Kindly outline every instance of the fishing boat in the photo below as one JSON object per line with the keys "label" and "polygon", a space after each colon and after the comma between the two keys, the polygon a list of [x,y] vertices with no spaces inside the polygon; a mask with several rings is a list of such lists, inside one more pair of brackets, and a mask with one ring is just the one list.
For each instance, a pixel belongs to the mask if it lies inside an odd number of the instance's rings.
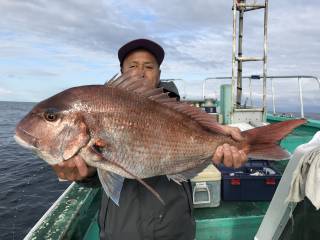
{"label": "fishing boat", "polygon": [[[100,187],[90,187],[77,183],[72,183],[29,232],[24,239],[99,239],[99,232],[97,220],[102,190]],[[206,240],[213,239],[219,239],[223,240],[228,239],[253,239],[258,230],[268,208],[270,203],[269,201],[243,201],[239,202],[229,201],[221,201],[220,206],[215,208],[198,208],[194,209],[194,213],[196,220],[196,239]],[[307,239],[296,234],[296,231],[302,233],[313,226],[316,230],[320,217],[320,212],[315,210],[308,200],[306,200],[297,205],[295,211],[299,211],[298,218],[294,227],[295,231],[290,231],[290,227],[285,225],[281,226],[283,231],[285,228],[287,236],[279,239]],[[308,118],[308,122],[296,129],[281,142],[281,146],[291,152],[298,146],[311,140],[315,133],[320,130],[320,120],[317,120]],[[267,122],[272,123],[288,120],[293,118],[282,114],[272,113],[266,115]],[[287,161],[276,163],[274,164],[284,171]],[[307,221],[309,214],[313,216],[314,221]],[[296,77],[304,79],[301,75]],[[270,237],[265,239],[278,239]],[[318,82],[314,85],[318,88]],[[301,114],[303,117],[303,109]]]}
{"label": "fishing boat", "polygon": [[[219,121],[224,124],[235,124],[239,126],[243,123],[249,124],[255,127],[265,123],[274,123],[296,118],[308,118],[306,123],[296,129],[281,142],[282,147],[293,153],[297,146],[310,141],[316,132],[320,131],[320,120],[312,119],[306,117],[304,111],[302,81],[309,78],[314,80],[314,91],[320,92],[320,82],[317,77],[300,75],[294,76],[268,76],[266,64],[267,58],[267,26],[268,0],[264,1],[264,4],[247,4],[243,1],[234,0],[233,5],[234,20],[233,25],[233,68],[231,77],[222,77],[208,78],[203,81],[204,90],[208,81],[213,79],[218,81],[219,79],[230,80],[230,84],[221,84],[221,92],[219,101],[208,101],[203,90],[203,101],[191,102],[195,105],[209,109],[214,103],[218,110],[216,113],[209,113],[216,116]],[[267,201],[221,201],[219,207],[211,208],[194,208],[194,214],[196,221],[196,239],[203,240],[215,239],[222,240],[235,239],[239,240],[258,239],[315,239],[316,234],[320,235],[318,225],[320,218],[320,212],[315,209],[306,198],[302,203],[288,206],[288,210],[280,216],[271,213],[277,211],[277,206]],[[99,239],[99,230],[97,221],[101,195],[102,191],[101,187],[93,187],[85,186],[79,183],[72,183],[29,232],[24,239]],[[236,27],[239,27],[239,36],[243,35],[242,22],[244,12],[259,9],[264,9],[264,56],[260,58],[242,56],[242,38],[236,37]],[[273,82],[286,78],[297,79],[299,87],[300,104],[301,108],[300,117],[276,112],[275,94]],[[256,107],[242,104],[242,82],[245,78],[250,81],[257,80],[262,80],[262,106]],[[243,61],[263,61],[263,71],[262,75],[242,76],[242,65]],[[266,100],[267,96],[267,82],[272,84],[272,112],[267,112]],[[282,172],[285,172],[288,161],[274,162],[273,165]],[[279,187],[288,186],[291,182],[280,182]],[[274,231],[270,233],[267,223],[273,224]],[[238,39],[238,50],[236,53],[236,39]],[[277,198],[277,192],[271,202]],[[235,23],[239,16],[239,24]],[[262,220],[267,216],[267,220]],[[182,100],[188,100],[183,97]]]}

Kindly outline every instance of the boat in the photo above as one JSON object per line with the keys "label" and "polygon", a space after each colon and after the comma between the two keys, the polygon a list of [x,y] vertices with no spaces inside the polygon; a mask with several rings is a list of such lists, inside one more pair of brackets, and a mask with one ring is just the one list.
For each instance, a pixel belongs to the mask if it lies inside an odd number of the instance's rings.
{"label": "boat", "polygon": [[[211,208],[194,208],[194,214],[196,221],[196,239],[201,240],[214,239],[218,240],[281,239],[314,239],[316,238],[301,238],[306,228],[312,229],[311,234],[320,233],[317,228],[320,218],[320,211],[317,212],[307,199],[291,208],[292,220],[275,226],[279,229],[276,236],[262,230],[261,224],[270,206],[270,201],[221,201],[219,207]],[[229,79],[231,83],[221,85],[220,100],[209,100],[203,95],[202,101],[188,101],[196,106],[211,110],[214,105],[218,109],[218,113],[213,113],[219,121],[225,124],[232,124],[245,122],[254,126],[264,122],[273,123],[280,122],[295,118],[292,114],[276,113],[276,106],[273,90],[273,111],[268,113],[266,109],[266,84],[268,80],[274,81],[286,78],[296,78],[299,82],[299,89],[301,112],[299,117],[305,118],[301,84],[302,79],[310,78],[315,80],[315,91],[319,91],[320,83],[318,77],[301,75],[291,76],[267,76],[266,69],[266,43],[264,47],[264,56],[262,60],[264,64],[262,75],[255,75],[244,77],[240,75],[236,76],[236,65],[238,65],[238,74],[242,72],[242,61],[255,61],[259,59],[239,57],[235,53],[235,41],[234,39],[233,52],[233,72],[232,77],[224,77],[206,78],[203,82],[203,89],[205,89],[206,82],[210,80]],[[102,191],[101,187],[90,187],[73,182],[27,234],[25,239],[82,239],[86,240],[99,239],[99,230],[97,221]],[[292,153],[300,145],[309,141],[320,128],[320,120],[307,118],[307,122],[296,129],[281,142],[281,146]],[[263,79],[263,104],[261,108],[241,105],[241,97],[242,81],[246,78],[250,80]],[[254,5],[247,6],[234,0],[233,10],[234,14],[234,30],[235,28],[235,12],[247,7],[253,10],[260,8],[265,8],[265,21],[267,17],[267,1],[262,5]],[[286,168],[288,161],[274,162],[275,167],[283,172]],[[257,236],[258,231],[262,232],[263,238]],[[265,23],[265,39],[267,29]],[[182,100],[188,99],[182,96]],[[311,215],[312,221],[308,220]],[[244,12],[240,11],[240,16]],[[291,224],[295,221],[296,225]],[[317,235],[309,235],[314,237]]]}

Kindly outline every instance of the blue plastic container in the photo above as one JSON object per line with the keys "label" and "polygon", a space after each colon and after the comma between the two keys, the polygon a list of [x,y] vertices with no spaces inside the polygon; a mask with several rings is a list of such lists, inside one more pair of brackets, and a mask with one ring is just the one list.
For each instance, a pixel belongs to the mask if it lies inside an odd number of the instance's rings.
{"label": "blue plastic container", "polygon": [[270,165],[269,161],[263,160],[251,160],[246,163],[243,167],[236,169],[232,168],[228,168],[222,165],[217,168],[221,171],[222,176],[221,191],[222,191],[221,196],[224,201],[270,201],[272,198],[276,189],[281,178],[281,173],[279,172]]}

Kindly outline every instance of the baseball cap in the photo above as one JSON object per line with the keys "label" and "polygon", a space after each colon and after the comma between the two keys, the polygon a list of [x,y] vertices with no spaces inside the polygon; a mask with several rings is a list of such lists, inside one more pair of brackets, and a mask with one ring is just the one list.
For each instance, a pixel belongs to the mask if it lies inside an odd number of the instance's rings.
{"label": "baseball cap", "polygon": [[135,50],[140,49],[144,49],[151,53],[155,58],[160,66],[164,58],[165,53],[163,49],[160,45],[153,41],[146,39],[137,39],[132,41],[131,41],[122,46],[118,51],[118,57],[120,62],[120,66],[122,66],[124,60],[129,53]]}

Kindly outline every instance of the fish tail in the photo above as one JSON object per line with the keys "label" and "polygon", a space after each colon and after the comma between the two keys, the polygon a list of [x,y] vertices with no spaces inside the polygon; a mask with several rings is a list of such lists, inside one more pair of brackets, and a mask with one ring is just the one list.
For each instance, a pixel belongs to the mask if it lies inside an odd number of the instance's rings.
{"label": "fish tail", "polygon": [[290,158],[290,153],[279,146],[279,141],[289,134],[295,128],[307,122],[305,119],[294,119],[296,120],[291,120],[272,124],[265,126],[252,129],[242,132],[245,139],[242,149],[250,158],[258,159],[273,160],[284,160]]}

